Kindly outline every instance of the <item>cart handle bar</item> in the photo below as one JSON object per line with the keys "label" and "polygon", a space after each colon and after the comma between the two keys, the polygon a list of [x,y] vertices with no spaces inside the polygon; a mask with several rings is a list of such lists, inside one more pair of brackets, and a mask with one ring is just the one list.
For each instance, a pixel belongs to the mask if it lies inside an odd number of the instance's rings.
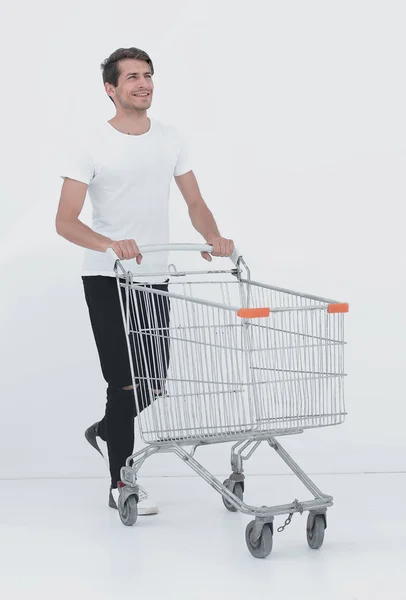
{"label": "cart handle bar", "polygon": [[[211,253],[213,249],[213,246],[208,244],[167,244],[165,245],[147,245],[139,247],[140,253],[143,254],[150,252],[173,251],[192,251],[207,252]],[[238,262],[241,255],[237,249],[235,248],[233,253],[230,258],[236,267]],[[117,260],[120,260],[116,253],[112,248],[108,248],[105,253],[107,253]]]}

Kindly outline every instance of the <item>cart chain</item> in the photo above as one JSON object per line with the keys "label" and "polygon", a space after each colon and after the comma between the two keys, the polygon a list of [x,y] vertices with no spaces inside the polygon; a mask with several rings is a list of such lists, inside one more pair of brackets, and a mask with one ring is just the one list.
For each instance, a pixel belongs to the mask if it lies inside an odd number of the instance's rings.
{"label": "cart chain", "polygon": [[292,519],[294,513],[290,513],[288,517],[285,521],[284,525],[277,528],[277,532],[283,532],[285,528],[289,525]]}
{"label": "cart chain", "polygon": [[[294,513],[289,513],[288,517],[285,521],[284,525],[281,526],[277,528],[277,532],[283,532],[286,527],[291,523],[292,519]],[[295,499],[293,503],[297,509],[300,514],[302,514],[303,513],[303,509],[301,505],[297,499]]]}

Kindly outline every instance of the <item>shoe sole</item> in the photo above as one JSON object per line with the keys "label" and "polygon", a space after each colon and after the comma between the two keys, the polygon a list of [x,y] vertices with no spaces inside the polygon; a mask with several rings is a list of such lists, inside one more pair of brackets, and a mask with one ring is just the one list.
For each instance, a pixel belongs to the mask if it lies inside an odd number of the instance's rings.
{"label": "shoe sole", "polygon": [[148,509],[142,508],[140,509],[139,507],[138,511],[138,515],[141,516],[151,516],[159,513],[158,508],[152,508]]}
{"label": "shoe sole", "polygon": [[85,432],[85,437],[89,444],[104,458],[104,457],[97,443],[96,438],[96,424],[94,424],[88,428]]}

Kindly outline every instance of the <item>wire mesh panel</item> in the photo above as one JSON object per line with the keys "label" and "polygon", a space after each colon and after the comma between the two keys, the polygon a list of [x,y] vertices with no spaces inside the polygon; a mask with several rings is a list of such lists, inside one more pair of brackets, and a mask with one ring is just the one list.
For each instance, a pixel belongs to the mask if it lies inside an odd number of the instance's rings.
{"label": "wire mesh panel", "polygon": [[[138,387],[138,405],[148,405],[139,416],[140,433],[146,442],[167,442],[175,440],[192,440],[215,441],[250,435],[256,432],[284,433],[314,427],[338,424],[344,419],[343,384],[344,371],[343,358],[343,314],[329,312],[328,301],[230,277],[227,281],[171,281],[168,291],[130,283],[122,284],[126,298],[124,310],[134,381]],[[237,315],[240,307],[271,307],[270,315],[264,318],[243,318]]]}
{"label": "wire mesh panel", "polygon": [[247,353],[250,357],[251,377],[258,391],[258,426],[262,429],[300,429],[338,424],[342,422],[345,416],[343,383],[344,375],[344,312],[329,313],[330,304],[324,300],[292,293],[251,282],[245,287],[249,305],[272,307],[269,319],[251,320],[247,326],[250,331]]}

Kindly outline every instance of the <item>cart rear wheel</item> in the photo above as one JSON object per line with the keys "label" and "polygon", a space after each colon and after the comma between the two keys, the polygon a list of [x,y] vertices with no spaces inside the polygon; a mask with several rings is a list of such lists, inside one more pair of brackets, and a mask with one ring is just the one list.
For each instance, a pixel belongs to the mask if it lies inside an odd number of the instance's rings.
{"label": "cart rear wheel", "polygon": [[124,503],[118,502],[118,507],[120,518],[123,524],[127,526],[133,526],[137,520],[138,514],[137,502],[137,498],[135,495],[131,495],[126,499]]}
{"label": "cart rear wheel", "polygon": [[310,514],[307,521],[307,539],[309,547],[313,549],[319,549],[322,545],[324,540],[325,526],[324,516],[319,514],[314,517],[313,525],[311,529],[309,528],[310,522]]}
{"label": "cart rear wheel", "polygon": [[[243,487],[241,483],[239,482],[235,483],[233,491],[232,488],[231,483],[229,479],[228,479],[223,482],[224,486],[231,491],[242,501],[243,501]],[[233,505],[223,496],[222,498],[224,506],[231,512],[236,512],[239,510]]]}
{"label": "cart rear wheel", "polygon": [[255,525],[255,521],[251,521],[247,526],[246,531],[246,540],[247,546],[250,552],[254,557],[259,558],[265,558],[271,553],[273,545],[273,537],[271,524],[265,523],[261,532],[259,539],[255,541],[253,539],[253,534]]}

